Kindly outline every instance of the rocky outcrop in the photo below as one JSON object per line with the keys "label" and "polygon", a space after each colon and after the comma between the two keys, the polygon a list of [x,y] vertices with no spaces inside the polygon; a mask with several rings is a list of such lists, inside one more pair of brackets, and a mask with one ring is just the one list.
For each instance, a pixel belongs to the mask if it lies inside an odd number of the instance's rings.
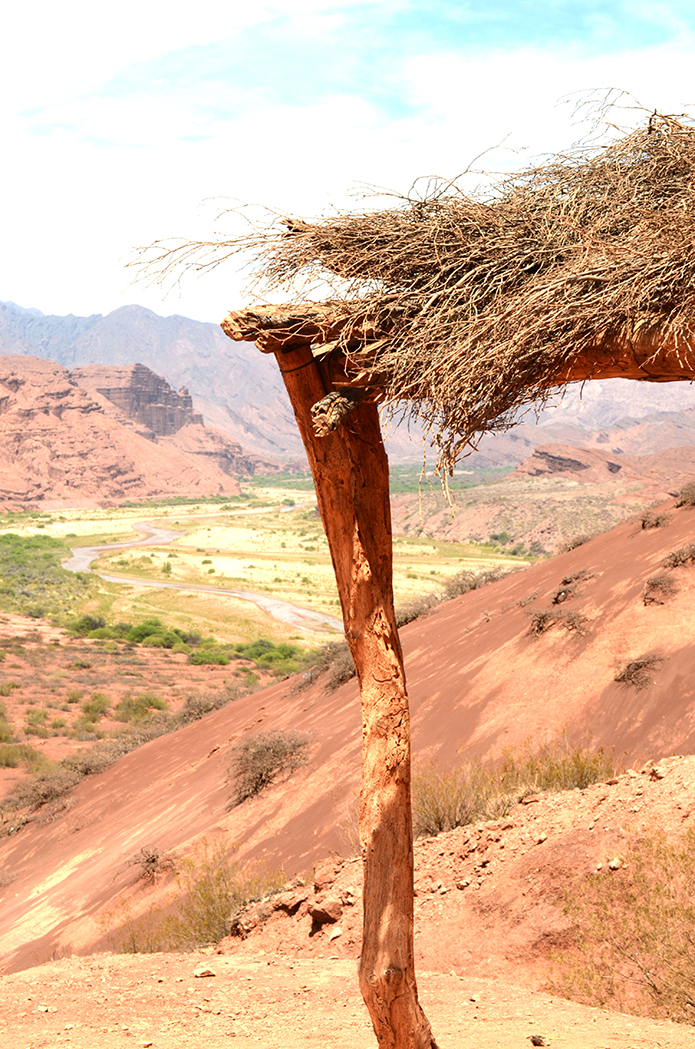
{"label": "rocky outcrop", "polygon": [[147,428],[158,437],[170,436],[189,424],[203,425],[203,416],[194,410],[191,396],[187,388],[183,387],[177,392],[160,376],[139,362],[125,367],[97,365],[90,365],[72,370],[71,376],[79,385],[89,391],[92,396],[104,398],[114,405],[129,419]]}
{"label": "rocky outcrop", "polygon": [[[0,357],[0,506],[83,506],[173,495],[239,494],[239,483],[211,457],[201,458],[171,444],[158,443],[172,438],[159,438],[149,429],[128,419],[122,411],[101,395],[93,396],[63,367],[31,356]],[[203,430],[202,424],[193,422],[190,427]],[[233,445],[243,461],[243,450]]]}

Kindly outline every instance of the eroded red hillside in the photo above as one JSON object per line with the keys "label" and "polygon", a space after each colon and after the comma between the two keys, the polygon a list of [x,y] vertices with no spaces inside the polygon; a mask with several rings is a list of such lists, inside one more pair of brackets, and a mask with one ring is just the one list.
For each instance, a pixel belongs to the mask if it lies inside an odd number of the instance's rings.
{"label": "eroded red hillside", "polygon": [[[491,756],[512,745],[540,745],[566,731],[571,739],[615,749],[630,764],[695,752],[695,683],[691,674],[695,649],[695,565],[664,569],[666,555],[693,542],[695,508],[664,506],[665,526],[646,530],[630,521],[574,550],[454,600],[402,630],[413,715],[414,761],[454,761],[458,752]],[[66,953],[91,951],[104,935],[103,916],[124,900],[137,912],[153,903],[126,864],[144,846],[178,854],[202,835],[223,834],[243,844],[240,855],[284,866],[288,874],[305,871],[334,851],[345,856],[354,848],[354,809],[359,773],[361,733],[357,688],[354,681],[326,696],[320,681],[302,692],[290,680],[239,700],[172,735],[160,738],[123,758],[100,776],[85,780],[68,800],[0,843],[0,862],[8,880],[2,891],[0,943],[7,971]],[[650,826],[689,817],[690,766],[668,772],[677,790],[636,801],[631,778],[609,789],[604,810],[596,787],[574,801],[548,800],[514,815],[510,839],[518,843],[519,877],[507,882],[498,842],[490,854],[497,857],[506,910],[524,909],[522,878],[537,878],[529,864],[549,855],[553,867],[575,860],[563,858],[563,833],[584,863],[600,862],[600,854],[618,848],[617,828],[639,822],[640,805]],[[292,728],[311,734],[310,760],[288,781],[229,811],[232,748],[246,735],[270,728]],[[469,830],[452,841],[420,846],[418,856],[430,855],[427,869],[447,868],[440,887],[430,892],[421,869],[419,879],[429,903],[421,913],[421,947],[462,939],[459,910],[452,911],[447,930],[426,929],[454,890],[452,878],[469,877],[463,839]],[[646,582],[666,573],[676,589],[663,603],[644,603]],[[615,679],[628,664],[652,655],[642,688]],[[548,838],[537,851],[529,834],[539,825]],[[610,808],[612,814],[600,830],[594,814]],[[526,941],[522,935],[513,963],[522,965]],[[538,621],[548,613],[547,629],[537,634]],[[460,857],[449,863],[447,848]]]}

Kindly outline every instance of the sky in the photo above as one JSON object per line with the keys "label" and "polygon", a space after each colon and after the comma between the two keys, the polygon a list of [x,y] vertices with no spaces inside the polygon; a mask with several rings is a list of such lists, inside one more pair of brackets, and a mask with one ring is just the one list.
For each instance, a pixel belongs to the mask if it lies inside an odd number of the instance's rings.
{"label": "sky", "polygon": [[[168,236],[201,239],[244,232],[243,208],[258,216],[260,207],[313,218],[337,208],[363,208],[359,193],[366,184],[404,193],[421,176],[454,177],[470,166],[508,172],[545,153],[565,150],[588,133],[569,101],[614,87],[631,93],[648,110],[695,113],[695,6],[691,0],[640,2],[609,0],[293,0],[195,0],[121,0],[114,2],[24,0],[4,8],[0,96],[2,128],[0,251],[0,299],[59,315],[105,313],[136,301],[162,315],[177,313],[212,322],[250,301],[246,275],[235,262],[203,275],[187,277],[164,298],[159,286],[131,285],[133,271],[124,267],[134,248]],[[626,126],[643,117],[634,109],[618,114]]]}

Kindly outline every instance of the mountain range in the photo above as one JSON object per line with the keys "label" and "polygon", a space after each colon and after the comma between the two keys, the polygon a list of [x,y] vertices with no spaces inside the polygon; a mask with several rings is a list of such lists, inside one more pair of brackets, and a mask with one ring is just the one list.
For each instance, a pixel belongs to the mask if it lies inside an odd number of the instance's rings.
{"label": "mountain range", "polygon": [[[178,315],[162,317],[138,305],[124,306],[104,316],[97,314],[86,317],[48,315],[10,303],[0,303],[0,354],[36,356],[74,369],[89,365],[145,365],[177,389],[184,385],[190,392],[194,407],[206,420],[253,454],[285,460],[304,459],[292,411],[274,361],[248,343],[232,343],[217,324],[192,320]],[[536,423],[532,412],[509,432],[485,436],[464,466],[513,466],[522,462],[540,445],[549,443],[583,447],[605,447],[615,454],[646,454],[695,442],[695,388],[685,383],[655,384],[613,379],[570,388],[558,405],[543,408]],[[387,428],[387,448],[393,462],[422,461],[421,427],[390,423]]]}

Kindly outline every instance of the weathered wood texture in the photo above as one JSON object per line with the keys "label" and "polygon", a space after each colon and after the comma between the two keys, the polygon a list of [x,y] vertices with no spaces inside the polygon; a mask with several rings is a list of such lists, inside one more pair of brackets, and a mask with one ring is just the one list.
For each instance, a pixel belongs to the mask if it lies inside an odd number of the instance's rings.
{"label": "weathered wood texture", "polygon": [[331,390],[307,345],[277,356],[314,477],[319,506],[332,557],[344,619],[345,631],[360,682],[363,726],[363,760],[360,808],[360,833],[364,870],[364,924],[359,976],[361,989],[381,1049],[437,1049],[429,1024],[419,1004],[414,968],[413,933],[413,852],[410,789],[410,726],[402,653],[395,622],[392,585],[392,545],[387,462],[376,405],[364,400],[336,430],[318,438],[313,431],[311,408]]}

